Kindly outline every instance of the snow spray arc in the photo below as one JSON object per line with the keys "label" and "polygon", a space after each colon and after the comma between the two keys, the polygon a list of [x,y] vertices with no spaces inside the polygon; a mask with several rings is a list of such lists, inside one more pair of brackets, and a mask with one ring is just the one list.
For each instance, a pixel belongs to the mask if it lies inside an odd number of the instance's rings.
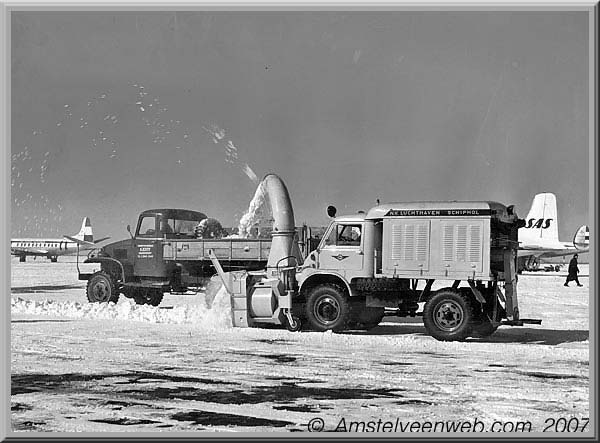
{"label": "snow spray arc", "polygon": [[238,227],[238,235],[243,238],[247,238],[253,235],[252,231],[256,228],[260,229],[262,223],[266,221],[268,222],[272,222],[272,211],[267,196],[265,182],[263,179],[258,185],[247,210],[240,219]]}

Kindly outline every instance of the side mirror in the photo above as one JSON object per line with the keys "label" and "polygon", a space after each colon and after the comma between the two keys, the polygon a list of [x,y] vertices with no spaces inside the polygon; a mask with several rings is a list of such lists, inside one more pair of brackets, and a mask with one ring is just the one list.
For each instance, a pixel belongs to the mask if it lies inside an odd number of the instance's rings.
{"label": "side mirror", "polygon": [[328,216],[332,218],[336,216],[337,210],[334,206],[331,205],[327,207],[327,212]]}
{"label": "side mirror", "polygon": [[133,235],[131,231],[131,226],[128,224],[126,228],[130,235],[133,240]]}

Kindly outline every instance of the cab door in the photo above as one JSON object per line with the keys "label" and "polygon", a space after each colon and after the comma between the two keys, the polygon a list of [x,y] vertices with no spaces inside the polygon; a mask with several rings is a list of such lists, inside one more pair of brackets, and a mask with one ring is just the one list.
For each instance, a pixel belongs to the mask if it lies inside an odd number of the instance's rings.
{"label": "cab door", "polygon": [[355,274],[363,269],[363,224],[356,222],[339,222],[332,225],[323,242],[319,254],[319,268],[326,270],[337,270],[344,275],[349,271],[349,274]]}
{"label": "cab door", "polygon": [[159,228],[159,223],[160,215],[152,214],[141,218],[138,223],[134,245],[134,274],[138,276],[147,277],[166,277],[166,264],[163,258],[163,244]]}

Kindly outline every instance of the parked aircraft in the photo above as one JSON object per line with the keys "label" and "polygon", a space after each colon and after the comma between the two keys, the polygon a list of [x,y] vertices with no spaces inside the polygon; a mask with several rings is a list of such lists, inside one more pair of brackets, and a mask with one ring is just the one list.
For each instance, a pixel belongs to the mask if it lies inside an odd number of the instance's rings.
{"label": "parked aircraft", "polygon": [[51,262],[57,262],[57,256],[75,253],[79,244],[79,250],[88,250],[97,247],[97,244],[111,238],[107,237],[94,241],[91,223],[89,217],[84,217],[82,223],[79,233],[71,237],[66,235],[62,238],[27,238],[11,239],[11,254],[19,257],[21,262],[25,262],[27,256],[39,257],[45,257],[51,260]]}
{"label": "parked aircraft", "polygon": [[525,220],[526,225],[518,230],[519,249],[518,254],[518,270],[538,270],[541,258],[558,257],[589,251],[589,226],[583,225],[577,230],[571,242],[560,242],[558,236],[558,219],[556,197],[553,193],[540,193],[535,196],[529,212]]}

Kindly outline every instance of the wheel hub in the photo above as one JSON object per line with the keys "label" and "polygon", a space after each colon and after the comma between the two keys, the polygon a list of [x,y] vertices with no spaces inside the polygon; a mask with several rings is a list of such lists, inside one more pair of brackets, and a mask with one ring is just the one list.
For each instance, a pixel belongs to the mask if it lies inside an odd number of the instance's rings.
{"label": "wheel hub", "polygon": [[445,331],[452,331],[458,328],[462,323],[464,316],[461,306],[451,301],[445,301],[436,308],[434,315],[434,321],[439,328]]}
{"label": "wheel hub", "polygon": [[99,282],[94,286],[93,291],[95,298],[100,301],[106,301],[109,295],[109,290],[105,282]]}
{"label": "wheel hub", "polygon": [[328,296],[326,296],[319,299],[315,304],[314,312],[315,316],[318,320],[324,324],[330,324],[335,322],[339,318],[341,309],[339,304],[335,298]]}

